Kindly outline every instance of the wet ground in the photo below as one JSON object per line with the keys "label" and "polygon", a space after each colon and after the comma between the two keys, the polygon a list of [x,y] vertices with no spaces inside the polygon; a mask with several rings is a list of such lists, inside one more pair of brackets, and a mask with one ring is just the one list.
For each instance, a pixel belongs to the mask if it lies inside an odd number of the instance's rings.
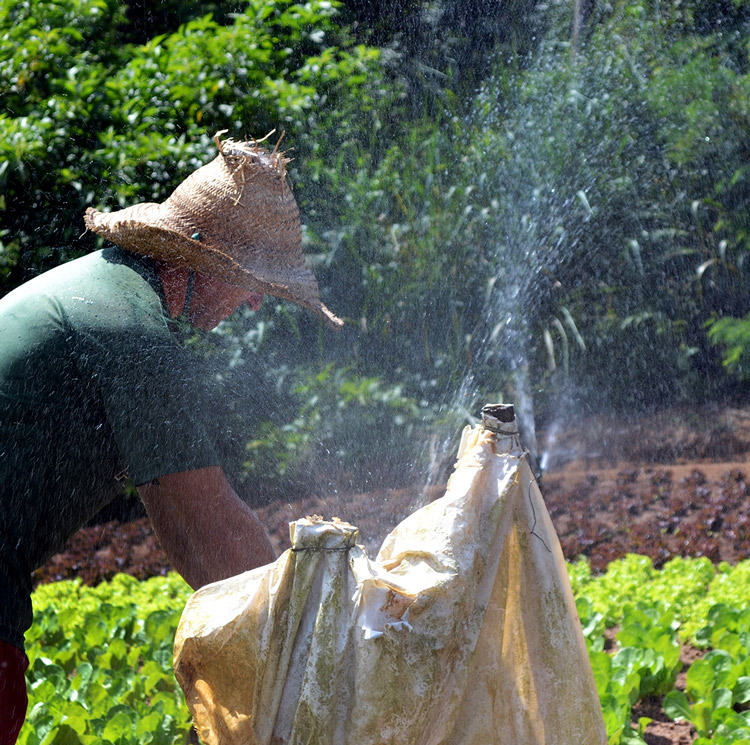
{"label": "wet ground", "polygon": [[[558,430],[549,457],[549,466],[542,478],[542,491],[567,559],[587,555],[595,571],[630,551],[650,555],[658,567],[674,555],[701,556],[733,562],[750,556],[750,405],[696,410],[674,410],[630,419],[598,417],[578,422],[567,431]],[[92,584],[123,571],[142,578],[166,572],[170,568],[145,518],[125,523],[113,522],[85,528],[73,537],[65,552],[57,555],[35,575],[38,582],[77,576]],[[279,551],[288,547],[288,522],[310,514],[339,517],[359,526],[362,541],[373,556],[386,533],[424,499],[421,487],[278,501],[258,511]],[[426,494],[427,499],[440,497],[441,487]],[[543,432],[539,442],[552,439]]]}
{"label": "wet ground", "polygon": [[712,560],[733,562],[750,556],[750,408],[726,407],[696,411],[674,410],[630,420],[599,418],[581,422],[573,432],[563,433],[559,441],[573,443],[565,460],[558,459],[543,478],[543,493],[567,558],[582,554],[588,556],[595,570],[603,569],[609,561],[628,552],[648,554],[658,567],[672,556],[706,556]]}

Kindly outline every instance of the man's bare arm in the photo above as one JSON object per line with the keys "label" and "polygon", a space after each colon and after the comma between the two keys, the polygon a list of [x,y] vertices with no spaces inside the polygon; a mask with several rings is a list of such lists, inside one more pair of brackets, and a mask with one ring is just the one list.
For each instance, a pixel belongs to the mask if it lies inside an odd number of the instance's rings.
{"label": "man's bare arm", "polygon": [[237,495],[227,481],[221,468],[209,467],[160,477],[157,483],[140,486],[138,490],[158,538],[174,567],[194,589],[210,583],[274,561],[276,556],[265,529],[252,511]]}

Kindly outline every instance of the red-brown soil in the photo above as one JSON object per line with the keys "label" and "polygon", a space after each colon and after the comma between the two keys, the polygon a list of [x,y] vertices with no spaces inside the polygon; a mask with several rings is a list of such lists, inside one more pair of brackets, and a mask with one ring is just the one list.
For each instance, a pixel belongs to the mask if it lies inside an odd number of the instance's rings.
{"label": "red-brown soil", "polygon": [[[594,570],[603,570],[609,562],[628,553],[648,554],[658,567],[672,556],[707,556],[713,561],[735,562],[750,556],[750,406],[668,411],[629,419],[600,417],[579,421],[565,431],[549,428],[539,443],[554,442],[549,452],[549,469],[542,475],[541,488],[566,557],[588,556]],[[121,571],[143,578],[164,573],[171,568],[145,518],[127,523],[113,523],[81,529],[71,540],[68,548],[35,573],[36,583],[75,576],[92,585]],[[257,511],[278,550],[288,548],[288,522],[306,515],[338,516],[359,526],[363,541],[373,556],[387,531],[425,500],[441,496],[441,488],[423,495],[420,487],[276,502]],[[687,745],[695,738],[688,724],[668,720],[656,699],[639,702],[633,713],[634,722],[645,715],[653,720],[645,733],[648,745]],[[683,653],[687,666],[698,652],[687,647]]]}
{"label": "red-brown soil", "polygon": [[[647,553],[658,567],[673,555],[706,556],[715,561],[736,561],[750,556],[750,406],[696,411],[674,410],[630,419],[598,417],[577,422],[566,431],[557,431],[548,458],[550,465],[541,480],[542,491],[566,557],[588,556],[594,570],[602,570],[608,562],[627,553]],[[82,529],[71,540],[66,550],[36,572],[36,583],[77,576],[90,585],[123,571],[143,578],[168,571],[169,566],[145,518],[127,523],[112,522]],[[387,532],[421,503],[442,495],[441,487],[427,491],[417,487],[277,501],[257,511],[278,550],[288,547],[288,522],[309,514],[340,517],[358,526],[364,543],[373,555]],[[543,432],[540,443],[553,439]]]}
{"label": "red-brown soil", "polygon": [[576,429],[563,435],[559,442],[572,442],[567,462],[560,462],[543,477],[543,489],[548,508],[568,559],[581,554],[588,556],[595,570],[602,570],[608,562],[628,552],[648,554],[658,567],[672,556],[706,556],[712,560],[733,562],[750,556],[750,409],[726,408],[720,411],[707,408],[699,412],[671,411],[629,421],[599,418],[579,423]]}

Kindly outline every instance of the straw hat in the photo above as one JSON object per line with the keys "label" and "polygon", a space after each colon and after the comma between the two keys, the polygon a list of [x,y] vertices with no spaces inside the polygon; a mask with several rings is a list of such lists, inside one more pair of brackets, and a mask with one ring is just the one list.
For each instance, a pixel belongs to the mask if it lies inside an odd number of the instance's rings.
{"label": "straw hat", "polygon": [[306,264],[301,249],[301,225],[298,207],[286,180],[286,158],[276,150],[269,152],[253,140],[248,142],[220,141],[221,132],[214,137],[220,154],[211,162],[189,175],[163,203],[142,203],[111,213],[103,213],[88,207],[85,216],[86,227],[125,249],[214,276],[230,284],[295,302],[317,313],[338,330],[344,323],[320,301],[317,281]]}

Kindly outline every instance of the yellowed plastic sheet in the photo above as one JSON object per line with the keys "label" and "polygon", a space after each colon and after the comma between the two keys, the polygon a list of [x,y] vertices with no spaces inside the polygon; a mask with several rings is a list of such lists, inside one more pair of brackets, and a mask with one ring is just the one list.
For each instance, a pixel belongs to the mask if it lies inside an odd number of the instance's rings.
{"label": "yellowed plastic sheet", "polygon": [[388,536],[374,561],[356,543],[357,529],[346,523],[307,518],[291,524],[292,548],[272,564],[203,588],[194,594],[184,610],[175,641],[175,670],[202,740],[213,745],[605,745],[607,735],[559,543],[530,468],[515,437],[505,437],[478,426],[464,430],[458,461],[444,497],[411,514]]}

